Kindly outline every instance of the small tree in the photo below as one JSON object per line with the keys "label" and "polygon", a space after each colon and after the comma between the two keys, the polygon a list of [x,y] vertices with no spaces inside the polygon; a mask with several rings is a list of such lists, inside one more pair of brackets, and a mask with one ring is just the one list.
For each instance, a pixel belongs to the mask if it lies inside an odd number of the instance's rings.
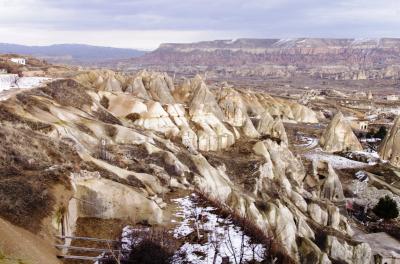
{"label": "small tree", "polygon": [[385,137],[387,133],[387,131],[385,127],[383,126],[381,126],[377,132],[376,132],[374,136],[376,137],[374,138],[379,138],[383,140]]}
{"label": "small tree", "polygon": [[387,195],[385,197],[381,198],[380,199],[378,203],[373,209],[373,211],[377,216],[386,220],[391,219],[397,218],[399,216],[399,212],[396,201],[391,198]]}

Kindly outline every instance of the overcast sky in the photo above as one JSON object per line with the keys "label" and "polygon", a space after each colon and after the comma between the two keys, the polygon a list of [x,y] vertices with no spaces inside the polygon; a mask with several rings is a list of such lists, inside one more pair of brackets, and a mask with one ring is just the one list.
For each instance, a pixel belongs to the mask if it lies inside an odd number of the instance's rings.
{"label": "overcast sky", "polygon": [[107,46],[136,48],[150,50],[165,42],[191,42],[203,40],[226,39],[234,39],[244,37],[271,38],[322,37],[370,38],[375,37],[400,37],[400,0],[202,0],[0,0],[0,42],[34,45],[44,45],[58,43],[80,43]]}

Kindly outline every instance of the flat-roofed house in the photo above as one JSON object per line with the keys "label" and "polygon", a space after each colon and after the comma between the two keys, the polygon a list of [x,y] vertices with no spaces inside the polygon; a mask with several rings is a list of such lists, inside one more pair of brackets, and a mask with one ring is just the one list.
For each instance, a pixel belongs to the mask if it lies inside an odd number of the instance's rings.
{"label": "flat-roofed house", "polygon": [[11,58],[10,61],[11,61],[18,64],[25,65],[26,63],[26,62],[25,58]]}
{"label": "flat-roofed house", "polygon": [[386,98],[387,101],[395,101],[399,100],[399,97],[396,95],[387,95]]}

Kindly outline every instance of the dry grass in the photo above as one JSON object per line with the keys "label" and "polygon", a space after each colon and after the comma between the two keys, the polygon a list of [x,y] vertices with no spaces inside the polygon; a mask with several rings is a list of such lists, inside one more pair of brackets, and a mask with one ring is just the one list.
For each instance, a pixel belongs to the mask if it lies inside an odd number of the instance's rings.
{"label": "dry grass", "polygon": [[22,76],[22,72],[23,68],[21,65],[13,63],[6,61],[0,61],[0,68],[2,69],[6,69],[8,73],[15,74],[19,74],[17,75]]}
{"label": "dry grass", "polygon": [[38,89],[54,99],[58,103],[65,106],[70,106],[78,108],[82,108],[85,105],[91,105],[92,101],[91,97],[86,93],[87,88],[83,86],[77,82],[71,79],[67,79],[63,80],[59,80],[49,83],[46,87]]}
{"label": "dry grass", "polygon": [[19,115],[15,114],[12,109],[11,109],[4,104],[0,104],[0,121],[12,122],[12,123],[21,125],[26,126],[33,130],[38,131],[48,132],[53,130],[53,129],[52,125],[29,119]]}
{"label": "dry grass", "polygon": [[11,222],[32,231],[36,232],[40,230],[41,220],[48,215],[52,210],[54,199],[51,189],[57,184],[61,184],[68,188],[70,185],[68,177],[70,172],[73,171],[75,163],[79,163],[79,157],[71,147],[62,142],[52,140],[29,129],[16,129],[5,125],[0,128],[0,215]]}
{"label": "dry grass", "polygon": [[99,108],[95,113],[94,111],[95,116],[101,121],[105,123],[112,124],[122,125],[122,123],[118,118],[114,116],[110,113],[107,111],[103,109]]}

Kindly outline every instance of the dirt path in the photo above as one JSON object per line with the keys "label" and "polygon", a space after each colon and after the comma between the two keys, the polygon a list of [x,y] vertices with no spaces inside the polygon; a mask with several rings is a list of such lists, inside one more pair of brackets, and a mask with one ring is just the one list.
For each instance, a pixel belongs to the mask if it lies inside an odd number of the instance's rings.
{"label": "dirt path", "polygon": [[48,242],[24,229],[13,225],[7,221],[0,218],[0,263],[11,264],[23,264],[58,264],[62,263],[56,258],[56,249]]}

